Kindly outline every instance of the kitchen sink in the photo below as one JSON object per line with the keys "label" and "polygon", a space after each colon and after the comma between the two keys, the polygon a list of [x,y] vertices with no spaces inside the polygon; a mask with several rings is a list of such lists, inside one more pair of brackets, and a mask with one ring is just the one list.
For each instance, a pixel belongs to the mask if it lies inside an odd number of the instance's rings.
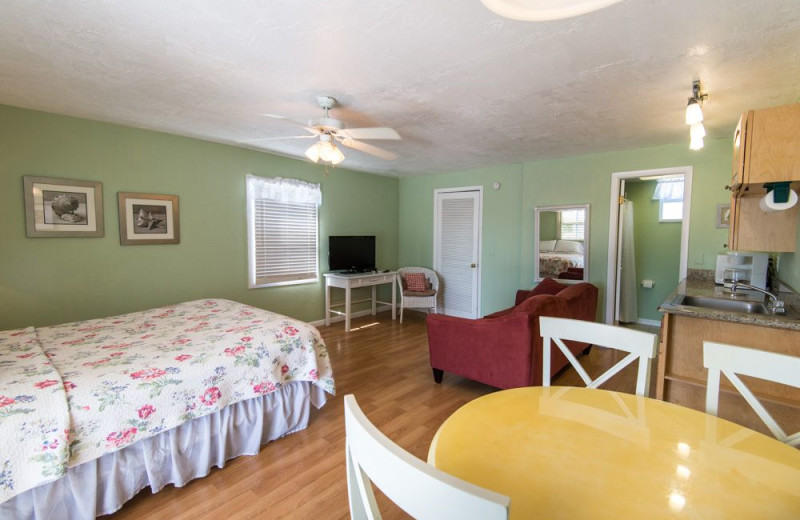
{"label": "kitchen sink", "polygon": [[759,302],[736,300],[720,299],[701,296],[683,295],[675,303],[679,305],[683,305],[714,309],[716,310],[737,312],[753,314],[770,314],[770,312],[764,304]]}

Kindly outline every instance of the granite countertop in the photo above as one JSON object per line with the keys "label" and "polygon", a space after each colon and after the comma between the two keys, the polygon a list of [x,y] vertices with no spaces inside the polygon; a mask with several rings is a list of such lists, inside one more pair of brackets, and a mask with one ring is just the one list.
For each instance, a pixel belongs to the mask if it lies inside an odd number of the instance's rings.
{"label": "granite countertop", "polygon": [[785,302],[786,310],[786,315],[757,314],[683,305],[678,303],[684,295],[691,296],[701,296],[715,299],[744,301],[766,303],[768,297],[756,291],[739,291],[734,295],[720,286],[715,285],[713,280],[693,278],[689,277],[681,282],[658,309],[660,312],[693,317],[761,326],[794,330],[800,331],[800,295],[793,292],[781,292],[776,295]]}

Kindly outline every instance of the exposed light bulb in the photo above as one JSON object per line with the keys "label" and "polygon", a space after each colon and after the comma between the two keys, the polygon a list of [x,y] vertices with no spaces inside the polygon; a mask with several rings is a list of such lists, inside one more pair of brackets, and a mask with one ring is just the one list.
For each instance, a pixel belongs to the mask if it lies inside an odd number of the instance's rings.
{"label": "exposed light bulb", "polygon": [[700,105],[696,99],[690,98],[686,109],[685,116],[685,123],[688,125],[692,125],[699,122],[703,121],[703,114]]}
{"label": "exposed light bulb", "polygon": [[690,130],[690,136],[692,139],[701,138],[701,139],[706,136],[706,132],[704,126],[702,122],[698,122],[691,125]]}
{"label": "exposed light bulb", "polygon": [[699,150],[703,148],[704,146],[704,141],[702,137],[691,137],[690,142],[690,149],[693,150]]}

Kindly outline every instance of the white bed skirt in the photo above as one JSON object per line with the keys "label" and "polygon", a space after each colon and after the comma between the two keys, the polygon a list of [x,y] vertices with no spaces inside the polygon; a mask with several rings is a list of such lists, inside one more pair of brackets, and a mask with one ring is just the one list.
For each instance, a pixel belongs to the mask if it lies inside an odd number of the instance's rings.
{"label": "white bed skirt", "polygon": [[65,477],[29,490],[0,505],[0,517],[4,520],[91,520],[98,516],[112,513],[148,485],[154,494],[170,483],[180,488],[193,479],[206,476],[214,465],[222,468],[227,460],[243,455],[257,455],[261,446],[290,433],[305,429],[308,423],[311,403],[319,409],[326,401],[327,397],[324,391],[308,382],[293,382],[272,393],[231,405],[213,414],[192,420],[175,428],[138,442],[121,450],[69,469]]}

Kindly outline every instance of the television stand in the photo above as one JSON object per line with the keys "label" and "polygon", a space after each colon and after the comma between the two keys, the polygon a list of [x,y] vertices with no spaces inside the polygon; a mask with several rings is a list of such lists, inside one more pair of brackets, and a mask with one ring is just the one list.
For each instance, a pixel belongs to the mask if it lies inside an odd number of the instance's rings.
{"label": "television stand", "polygon": [[[376,295],[376,289],[378,285],[391,284],[391,312],[392,320],[396,320],[396,270],[378,273],[373,272],[367,273],[351,273],[333,272],[324,274],[326,282],[325,303],[325,326],[330,326],[330,314],[344,315],[345,321],[345,332],[351,332],[350,324],[352,315],[351,310],[352,304],[370,301],[372,306],[371,311],[372,315],[376,315],[376,303],[389,304],[389,302],[378,301]],[[372,287],[371,298],[352,301],[351,289],[362,287]],[[345,289],[345,302],[331,303],[331,287]],[[340,307],[344,305],[344,311],[334,310],[333,307]]]}

